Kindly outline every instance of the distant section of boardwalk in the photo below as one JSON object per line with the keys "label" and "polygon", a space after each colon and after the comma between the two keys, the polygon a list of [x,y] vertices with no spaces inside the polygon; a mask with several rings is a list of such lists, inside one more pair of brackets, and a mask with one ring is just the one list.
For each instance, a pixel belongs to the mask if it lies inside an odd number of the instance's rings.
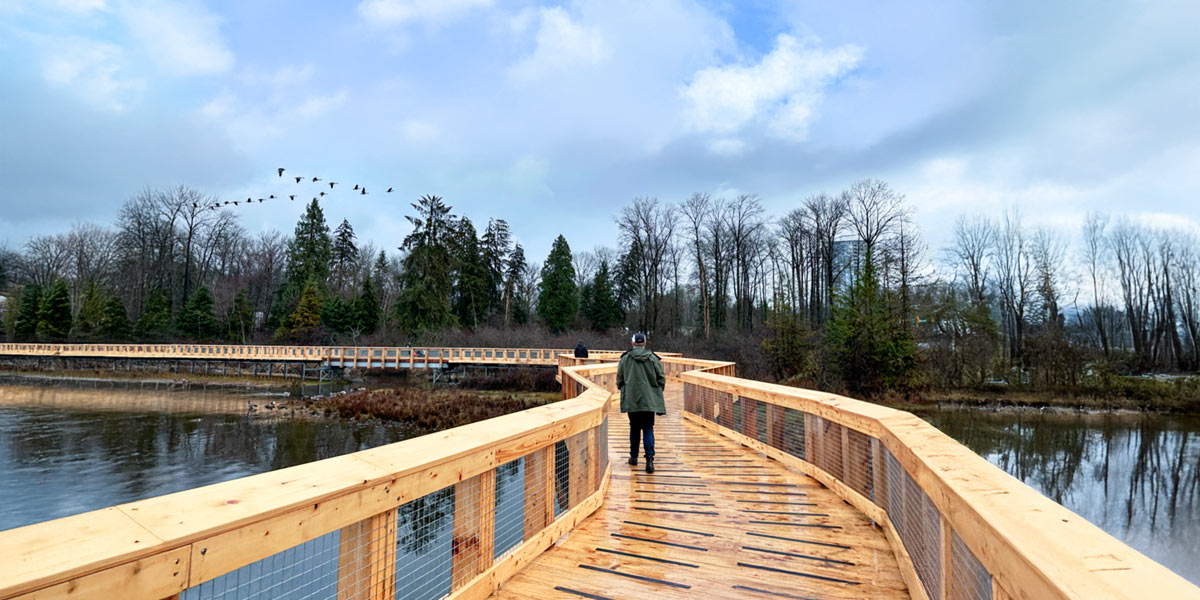
{"label": "distant section of boardwalk", "polygon": [[491,597],[506,599],[586,598],[619,600],[649,598],[781,598],[909,598],[898,564],[881,528],[814,479],[788,469],[758,453],[682,421],[682,384],[670,383],[667,390],[668,415],[658,420],[656,473],[647,475],[642,460],[636,468],[628,466],[628,423],[622,415],[611,415],[609,440],[613,478],[602,508],[506,583]]}

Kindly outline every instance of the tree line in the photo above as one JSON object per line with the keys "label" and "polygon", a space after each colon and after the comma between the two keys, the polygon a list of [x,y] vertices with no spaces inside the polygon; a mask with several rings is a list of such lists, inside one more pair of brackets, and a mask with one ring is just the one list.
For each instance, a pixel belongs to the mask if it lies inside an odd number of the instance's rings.
{"label": "tree line", "polygon": [[661,340],[713,351],[730,338],[748,348],[743,358],[772,378],[867,394],[885,390],[983,385],[993,381],[1068,386],[1097,373],[1193,372],[1200,368],[1200,270],[1194,235],[1098,214],[1087,215],[1076,232],[1029,227],[1014,208],[997,216],[963,215],[946,247],[931,253],[914,222],[912,207],[887,182],[866,178],[836,193],[810,195],[785,214],[769,215],[757,195],[718,198],[698,193],[677,203],[636,197],[616,214],[617,244],[576,252],[560,234],[542,263],[529,262],[506,221],[495,217],[479,227],[437,196],[423,196],[410,205],[408,235],[391,249],[360,241],[346,219],[331,229],[319,202],[310,203],[289,237],[273,230],[251,236],[229,210],[204,210],[216,200],[188,187],[144,191],[123,204],[112,227],[81,223],[65,233],[31,238],[19,251],[0,249],[0,288],[4,293],[4,335],[17,341],[204,341],[300,343],[420,343],[448,332],[521,331],[543,327],[548,333],[645,331]]}

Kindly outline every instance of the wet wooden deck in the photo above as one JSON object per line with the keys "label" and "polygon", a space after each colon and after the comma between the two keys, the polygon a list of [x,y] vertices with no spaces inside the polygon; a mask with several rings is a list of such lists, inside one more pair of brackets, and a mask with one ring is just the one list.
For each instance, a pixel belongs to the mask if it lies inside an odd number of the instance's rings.
{"label": "wet wooden deck", "polygon": [[609,442],[613,476],[604,506],[504,585],[492,598],[512,599],[589,598],[597,600],[722,598],[787,599],[832,598],[909,598],[896,560],[881,529],[817,481],[681,419],[682,385],[671,383],[667,389],[668,414],[656,423],[656,474],[645,474],[643,460],[635,467],[628,466],[628,424],[623,415],[610,418]]}

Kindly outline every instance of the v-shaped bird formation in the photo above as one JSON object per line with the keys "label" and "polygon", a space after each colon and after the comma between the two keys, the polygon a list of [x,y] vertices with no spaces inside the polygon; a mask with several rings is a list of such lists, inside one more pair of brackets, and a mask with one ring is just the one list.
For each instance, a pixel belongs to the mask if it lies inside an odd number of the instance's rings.
{"label": "v-shaped bird formation", "polygon": [[[321,188],[311,200],[317,201],[319,197],[334,196],[335,186],[341,185],[337,181],[323,179],[317,176],[299,175],[292,175],[291,179],[295,182],[289,186],[309,186],[320,183],[322,187],[328,184],[328,192]],[[227,206],[252,205],[252,204],[283,199],[284,193],[277,197],[274,193],[261,197],[248,197],[244,200],[224,201],[216,202],[202,207],[197,203],[193,203],[193,208],[202,208],[214,210]],[[365,185],[355,184],[348,194],[362,196],[369,195]],[[302,197],[312,192],[301,193],[293,189],[289,189],[286,196],[289,201],[295,201],[297,197]],[[276,168],[278,178],[283,179],[287,169],[283,167]],[[388,187],[384,193],[390,193],[394,192],[394,187]]]}

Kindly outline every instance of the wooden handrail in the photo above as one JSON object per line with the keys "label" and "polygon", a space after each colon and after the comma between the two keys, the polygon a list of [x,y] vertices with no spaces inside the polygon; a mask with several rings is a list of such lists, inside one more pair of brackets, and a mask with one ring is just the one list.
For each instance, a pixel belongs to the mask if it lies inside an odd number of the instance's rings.
{"label": "wooden handrail", "polygon": [[[562,371],[582,391],[569,400],[351,454],[0,532],[0,598],[51,597],[70,592],[72,598],[164,598],[306,541],[390,511],[411,500],[493,470],[501,464],[537,453],[583,432],[595,431],[602,424],[611,393],[586,377],[595,368],[575,367]],[[549,524],[544,534],[523,543],[505,562],[494,565],[466,587],[475,590],[495,585],[542,550],[600,505],[608,477],[588,479],[593,491],[570,512]]]}
{"label": "wooden handrail", "polygon": [[[934,505],[943,521],[941,537],[943,581],[928,586],[948,594],[950,572],[950,540],[959,538],[992,577],[992,598],[1080,599],[1107,598],[1200,598],[1199,588],[1011,476],[913,414],[837,395],[692,370],[681,375],[683,383],[729,395],[712,406],[713,419],[692,413],[684,417],[796,467],[817,478],[865,514],[885,526],[899,558],[913,597],[929,598],[896,528],[898,515],[888,515],[886,508],[855,490],[845,479],[818,466],[809,453],[806,460],[716,421],[737,402],[760,402],[818,417],[878,441],[880,448],[871,463],[877,479],[886,465],[879,458],[884,448]],[[784,410],[768,411],[768,430],[783,426]],[[821,433],[806,430],[806,451],[815,454],[814,440]],[[839,455],[848,462],[845,435]]]}

